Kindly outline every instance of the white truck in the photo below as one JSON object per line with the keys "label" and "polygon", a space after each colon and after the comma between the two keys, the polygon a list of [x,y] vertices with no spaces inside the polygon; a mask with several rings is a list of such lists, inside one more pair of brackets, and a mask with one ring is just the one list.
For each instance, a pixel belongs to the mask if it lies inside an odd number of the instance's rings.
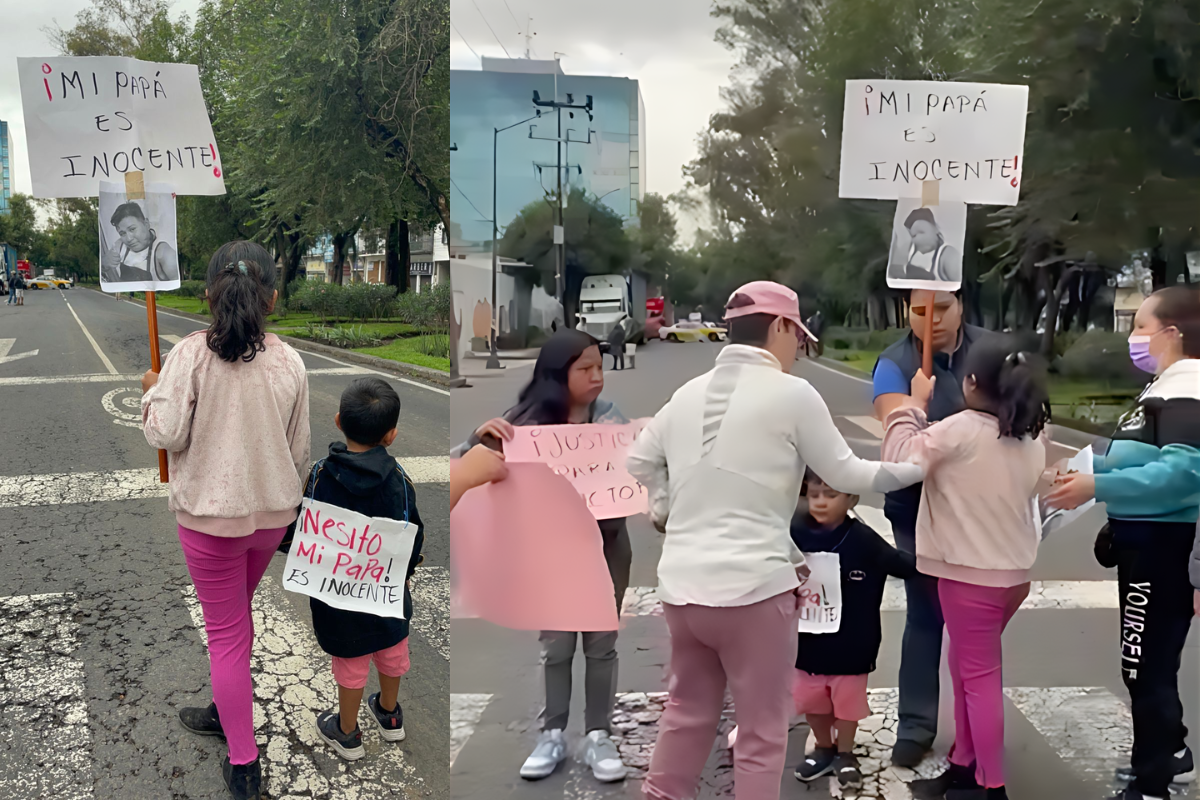
{"label": "white truck", "polygon": [[645,314],[644,300],[639,313],[632,303],[629,279],[619,274],[589,276],[584,279],[581,287],[577,328],[602,341],[606,341],[616,325],[620,323],[625,330],[627,342],[637,342],[644,336]]}

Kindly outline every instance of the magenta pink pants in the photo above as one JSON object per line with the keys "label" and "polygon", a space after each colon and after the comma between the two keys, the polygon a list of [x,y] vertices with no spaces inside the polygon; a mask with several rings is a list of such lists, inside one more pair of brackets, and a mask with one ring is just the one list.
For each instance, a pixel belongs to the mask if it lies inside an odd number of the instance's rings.
{"label": "magenta pink pants", "polygon": [[188,569],[196,589],[207,632],[213,697],[228,745],[230,761],[234,765],[251,763],[259,757],[254,735],[250,661],[254,632],[251,611],[252,596],[283,537],[286,528],[259,530],[249,536],[236,538],[216,537],[179,526],[178,532]]}
{"label": "magenta pink pants", "polygon": [[953,684],[956,736],[949,758],[952,763],[965,767],[976,761],[976,782],[988,788],[1004,786],[1004,705],[1002,671],[1002,633],[1030,590],[1030,583],[1004,588],[980,586],[942,578],[938,581],[939,595],[949,638],[948,662]]}
{"label": "magenta pink pants", "polygon": [[735,795],[738,800],[778,800],[785,761],[791,703],[791,685],[798,642],[796,629],[797,599],[791,591],[747,607],[663,606],[671,637],[669,694],[643,793],[654,800],[689,800],[696,795],[698,780],[714,744],[728,683],[733,696],[738,727],[735,764]]}

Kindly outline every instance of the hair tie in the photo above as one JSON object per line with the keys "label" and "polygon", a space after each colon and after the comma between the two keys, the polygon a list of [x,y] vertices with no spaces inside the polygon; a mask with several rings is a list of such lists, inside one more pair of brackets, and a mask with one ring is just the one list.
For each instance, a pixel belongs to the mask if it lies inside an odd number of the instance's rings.
{"label": "hair tie", "polygon": [[1025,365],[1027,361],[1025,353],[1020,351],[1009,354],[1006,360],[1009,364],[1014,366],[1019,365]]}
{"label": "hair tie", "polygon": [[248,274],[247,267],[243,261],[240,261],[235,264],[231,263],[224,268],[228,271],[240,271],[244,275]]}

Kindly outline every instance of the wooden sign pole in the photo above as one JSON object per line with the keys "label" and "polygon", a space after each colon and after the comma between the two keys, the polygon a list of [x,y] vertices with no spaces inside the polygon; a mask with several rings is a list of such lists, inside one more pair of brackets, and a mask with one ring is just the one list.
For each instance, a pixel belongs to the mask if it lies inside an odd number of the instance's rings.
{"label": "wooden sign pole", "polygon": [[[933,376],[933,318],[937,292],[930,290],[928,300],[925,306],[925,324],[922,336],[922,369],[927,378]],[[939,183],[936,179],[922,182],[922,207],[935,207],[939,205]]]}
{"label": "wooden sign pole", "polygon": [[[152,291],[146,291],[146,303],[151,356],[151,367],[153,372],[157,373],[161,372],[161,357],[156,308],[156,293]],[[139,171],[125,172],[125,183],[127,200],[145,199],[144,174]],[[158,455],[161,483],[169,483],[169,478],[167,454],[165,450],[159,450]]]}

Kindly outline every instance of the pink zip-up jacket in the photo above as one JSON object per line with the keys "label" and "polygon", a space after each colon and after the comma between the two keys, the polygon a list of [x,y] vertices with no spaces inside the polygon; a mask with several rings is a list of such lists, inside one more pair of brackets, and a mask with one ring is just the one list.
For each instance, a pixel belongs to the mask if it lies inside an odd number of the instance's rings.
{"label": "pink zip-up jacket", "polygon": [[150,446],[169,452],[169,505],[181,526],[218,537],[242,537],[259,530],[286,527],[296,519],[310,456],[309,392],[305,367],[298,353],[272,333],[265,336],[266,349],[249,362],[227,363],[207,347],[204,330],[185,337],[172,349],[156,384],[142,398],[143,431]]}
{"label": "pink zip-up jacket", "polygon": [[1011,587],[1028,581],[1041,537],[1034,506],[1035,491],[1046,465],[1044,439],[1000,437],[998,419],[988,414],[971,410],[960,412],[930,426],[923,411],[907,407],[892,412],[887,419],[881,459],[920,465],[925,473],[916,533],[917,570],[927,575],[988,587]]}

